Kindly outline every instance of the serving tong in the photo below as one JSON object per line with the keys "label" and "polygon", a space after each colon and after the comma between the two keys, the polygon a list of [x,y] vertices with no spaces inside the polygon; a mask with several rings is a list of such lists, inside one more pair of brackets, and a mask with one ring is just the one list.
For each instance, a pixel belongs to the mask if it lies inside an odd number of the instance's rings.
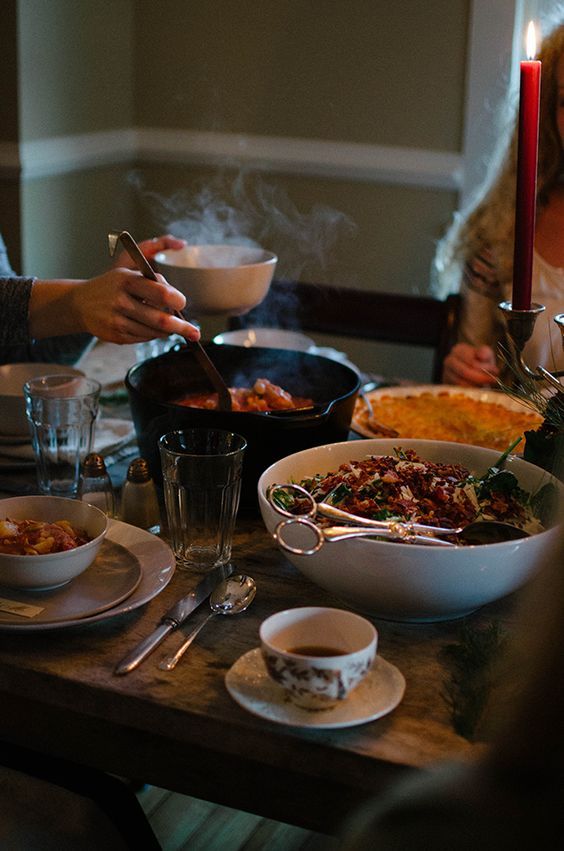
{"label": "serving tong", "polygon": [[[195,341],[185,338],[187,346],[194,354],[198,362],[218,395],[218,409],[224,411],[232,411],[232,401],[230,392],[225,382],[199,341]],[[119,241],[121,241],[124,247],[143,275],[152,281],[158,281],[156,273],[129,232],[122,231],[120,232],[109,232],[108,237],[110,256],[114,256]],[[182,314],[175,309],[174,315],[183,320]]]}
{"label": "serving tong", "polygon": [[[277,524],[273,534],[276,541],[287,552],[300,555],[312,555],[320,550],[325,542],[332,542],[359,537],[379,537],[397,541],[447,547],[452,547],[457,545],[434,536],[439,535],[453,535],[462,532],[462,527],[457,528],[435,527],[420,523],[399,521],[381,521],[354,515],[326,502],[317,503],[309,492],[299,484],[288,483],[270,485],[266,495],[271,507],[286,518]],[[277,491],[293,491],[308,502],[307,509],[298,515],[287,510],[276,501],[274,496]],[[285,529],[300,526],[311,531],[314,536],[314,544],[310,547],[295,547],[284,538]],[[335,520],[339,520],[348,525],[323,527],[313,522],[317,514]]]}
{"label": "serving tong", "polygon": [[[405,543],[444,547],[457,547],[458,543],[445,540],[439,535],[455,536],[469,544],[497,543],[529,537],[529,533],[513,524],[501,521],[478,520],[461,527],[443,527],[403,521],[381,521],[354,515],[326,502],[317,503],[309,492],[301,486],[293,483],[270,485],[266,494],[270,505],[285,518],[276,525],[273,536],[281,548],[290,553],[298,555],[312,555],[319,551],[324,544],[354,538],[377,537]],[[279,490],[294,491],[307,501],[309,507],[299,515],[295,515],[275,501],[274,494]],[[288,542],[284,536],[286,530],[296,526],[308,529],[314,535],[314,542],[311,547],[297,547]],[[339,520],[348,525],[323,527],[314,522],[316,514],[335,520]]]}

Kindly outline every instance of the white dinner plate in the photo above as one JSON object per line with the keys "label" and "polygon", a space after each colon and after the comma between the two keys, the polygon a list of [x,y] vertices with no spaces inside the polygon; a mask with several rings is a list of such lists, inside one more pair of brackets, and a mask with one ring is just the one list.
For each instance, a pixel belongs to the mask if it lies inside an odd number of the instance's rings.
{"label": "white dinner plate", "polygon": [[[376,404],[383,397],[402,398],[420,395],[424,393],[436,396],[445,394],[458,396],[462,395],[480,402],[500,405],[504,408],[522,414],[533,413],[527,407],[504,392],[491,389],[469,388],[450,385],[411,385],[407,386],[385,387],[376,389],[366,394],[372,403]],[[364,437],[372,438],[380,436],[363,424],[361,415],[366,411],[364,401],[358,396],[356,403],[351,424],[351,429]],[[429,436],[423,435],[423,439],[434,439]],[[537,428],[533,424],[531,428]]]}
{"label": "white dinner plate", "polygon": [[36,465],[34,460],[15,458],[2,455],[0,451],[0,470],[21,470],[25,469],[30,470],[34,469]]}
{"label": "white dinner plate", "polygon": [[27,444],[30,443],[30,435],[17,435],[1,434],[0,432],[0,446],[7,445],[7,446]]}
{"label": "white dinner plate", "polygon": [[389,713],[401,702],[405,689],[405,680],[398,668],[377,655],[372,670],[350,695],[331,709],[321,711],[309,710],[296,706],[282,687],[271,679],[266,670],[260,648],[255,648],[238,659],[226,674],[225,683],[230,695],[242,708],[263,719],[287,725],[306,728],[343,728],[358,725],[377,719]]}
{"label": "white dinner plate", "polygon": [[23,615],[9,611],[7,601],[18,603],[31,607],[35,610],[31,623],[45,625],[90,616],[115,606],[130,595],[140,583],[141,571],[137,558],[119,544],[105,538],[99,552],[94,561],[86,570],[71,581],[57,588],[41,590],[18,589],[0,585],[0,625],[11,624],[21,624]]}
{"label": "white dinner plate", "polygon": [[[66,614],[55,620],[37,620],[46,616],[42,612],[35,618],[23,618],[0,611],[0,631],[35,631],[87,625],[131,611],[143,605],[161,592],[169,582],[175,570],[175,559],[170,547],[158,537],[137,527],[111,519],[105,541],[118,546],[107,548],[108,555],[113,554],[115,565],[127,565],[130,585],[129,591],[122,587],[121,596],[117,594],[117,583],[114,589],[114,600],[108,602],[108,593],[103,611],[98,606],[89,615],[79,593],[72,590],[81,577],[77,577],[67,588],[55,589],[51,592],[19,593],[14,589],[0,588],[0,597],[12,600],[22,600],[33,605],[42,606],[41,595],[62,595],[68,593]],[[103,576],[108,576],[109,568],[109,564],[99,575],[100,582],[92,582],[93,594],[99,594],[99,602],[105,594]],[[97,561],[81,576],[85,576],[96,564]],[[133,573],[137,575],[137,584],[134,583]]]}
{"label": "white dinner plate", "polygon": [[[116,418],[105,418],[97,421],[95,429],[93,451],[105,455],[110,454],[129,442],[135,436],[134,427],[130,421]],[[4,440],[0,445],[0,466],[9,466],[11,461],[23,465],[35,466],[35,458],[30,437],[23,439],[19,438],[11,445]]]}
{"label": "white dinner plate", "polygon": [[306,351],[315,344],[313,339],[299,332],[283,329],[257,327],[224,332],[215,336],[212,341],[217,344],[224,344],[240,346],[247,348],[259,347],[285,349],[300,351]]}

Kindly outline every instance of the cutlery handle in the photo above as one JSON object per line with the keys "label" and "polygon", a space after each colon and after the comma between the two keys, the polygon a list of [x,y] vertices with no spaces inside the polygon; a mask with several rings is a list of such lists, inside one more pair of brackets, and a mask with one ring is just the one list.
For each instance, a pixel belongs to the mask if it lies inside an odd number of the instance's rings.
{"label": "cutlery handle", "polygon": [[136,668],[163,640],[173,628],[172,624],[167,623],[163,623],[156,628],[149,636],[144,639],[118,664],[114,670],[115,674],[120,675],[127,674]]}
{"label": "cutlery handle", "polygon": [[[200,366],[204,371],[208,379],[218,394],[218,410],[232,411],[232,399],[228,388],[220,374],[199,341],[192,341],[185,337],[188,348],[192,350]],[[113,254],[118,241],[121,240],[126,250],[144,276],[154,281],[158,280],[156,273],[129,232],[124,231],[120,232],[113,232],[108,235],[110,244],[110,253]],[[185,319],[179,311],[175,309],[174,315],[181,319]]]}
{"label": "cutlery handle", "polygon": [[159,669],[168,671],[174,669],[188,648],[199,633],[212,617],[217,613],[211,612],[187,637],[179,647],[174,654],[164,657],[158,665]]}

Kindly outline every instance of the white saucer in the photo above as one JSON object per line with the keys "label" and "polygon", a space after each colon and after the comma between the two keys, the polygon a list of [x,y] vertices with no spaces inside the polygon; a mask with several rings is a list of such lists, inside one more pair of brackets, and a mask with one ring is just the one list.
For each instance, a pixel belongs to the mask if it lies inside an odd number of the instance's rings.
{"label": "white saucer", "polygon": [[405,690],[405,679],[399,670],[380,656],[376,657],[373,668],[367,676],[349,696],[332,709],[321,711],[310,711],[296,706],[290,699],[285,690],[269,677],[262,658],[260,648],[255,648],[238,659],[226,674],[225,681],[228,692],[238,704],[253,714],[270,721],[303,728],[344,728],[368,722],[386,715],[400,703]]}

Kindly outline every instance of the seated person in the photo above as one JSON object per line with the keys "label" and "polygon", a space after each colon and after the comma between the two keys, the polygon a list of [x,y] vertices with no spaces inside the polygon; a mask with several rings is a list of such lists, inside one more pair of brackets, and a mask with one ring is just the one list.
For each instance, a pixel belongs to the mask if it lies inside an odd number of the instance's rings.
{"label": "seated person", "polygon": [[[505,339],[504,316],[498,307],[499,302],[511,299],[513,267],[516,177],[517,171],[517,120],[510,141],[498,168],[481,192],[478,201],[466,212],[458,216],[439,246],[435,258],[437,282],[436,293],[444,297],[448,291],[460,289],[463,301],[459,340],[445,359],[443,377],[445,383],[472,386],[494,385],[505,365],[497,345]],[[564,163],[564,98],[564,23],[543,39],[538,59],[542,60],[537,207],[532,285],[532,299],[547,308],[537,319],[533,336],[524,349],[525,362],[534,370],[539,364],[551,371],[564,369],[564,357],[560,332],[551,317],[564,311],[564,185],[562,178]]]}

